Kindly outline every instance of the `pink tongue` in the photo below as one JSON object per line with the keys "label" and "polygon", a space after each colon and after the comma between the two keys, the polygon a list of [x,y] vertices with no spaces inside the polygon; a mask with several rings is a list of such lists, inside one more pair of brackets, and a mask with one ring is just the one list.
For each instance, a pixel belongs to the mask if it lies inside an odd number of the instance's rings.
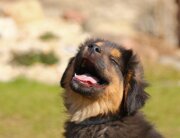
{"label": "pink tongue", "polygon": [[96,84],[97,82],[98,81],[94,78],[86,74],[80,75],[76,75],[76,73],[74,77],[82,82],[92,84]]}

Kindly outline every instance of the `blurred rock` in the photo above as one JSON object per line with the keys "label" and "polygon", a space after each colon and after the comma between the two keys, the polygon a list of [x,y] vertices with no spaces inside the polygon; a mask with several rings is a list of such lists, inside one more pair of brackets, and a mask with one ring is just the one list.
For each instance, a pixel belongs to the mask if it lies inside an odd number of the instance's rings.
{"label": "blurred rock", "polygon": [[180,61],[180,49],[176,49],[174,56],[175,55]]}
{"label": "blurred rock", "polygon": [[19,75],[17,71],[15,71],[13,67],[9,65],[0,64],[0,81],[7,82],[12,80]]}
{"label": "blurred rock", "polygon": [[127,48],[129,49],[133,49],[135,52],[140,58],[142,62],[148,64],[145,62],[153,63],[158,61],[159,59],[159,55],[158,51],[154,48],[146,44],[146,46],[144,43],[144,45],[132,39],[126,38],[125,38],[121,40],[120,44],[121,44]]}
{"label": "blurred rock", "polygon": [[7,44],[1,41],[0,42],[0,65],[4,65],[9,63],[11,59],[11,55],[10,50],[12,48],[8,48],[10,47],[3,45],[5,44]]}
{"label": "blurred rock", "polygon": [[2,5],[0,5],[1,9],[5,15],[13,18],[16,22],[21,24],[22,23],[27,23],[35,21],[38,21],[44,19],[44,16],[43,11],[41,5],[38,0],[29,0],[27,1],[11,1],[2,3]]}
{"label": "blurred rock", "polygon": [[49,32],[52,33],[58,37],[57,41],[62,40],[60,41],[64,41],[67,43],[72,43],[72,41],[75,45],[81,41],[79,40],[83,40],[84,38],[83,36],[87,37],[89,35],[85,32],[83,32],[82,27],[77,23],[67,22],[58,18],[46,18],[41,22],[37,22],[25,25],[22,29],[21,27],[22,33],[22,39],[31,38],[38,38],[45,33]]}
{"label": "blurred rock", "polygon": [[[33,79],[47,83],[58,83],[70,57],[74,56],[77,50],[78,45],[83,42],[86,38],[90,37],[90,32],[94,36],[98,34],[103,34],[101,38],[105,38],[121,44],[126,47],[134,49],[144,63],[157,62],[160,58],[162,63],[173,63],[173,65],[178,65],[177,59],[179,60],[179,52],[174,52],[177,58],[170,59],[165,57],[161,58],[160,56],[164,54],[163,52],[159,53],[165,49],[169,52],[163,45],[160,48],[161,43],[155,43],[148,40],[148,42],[142,42],[144,34],[150,39],[149,35],[157,37],[160,39],[165,39],[169,42],[174,43],[177,39],[174,34],[176,26],[175,20],[176,8],[174,5],[173,1],[165,0],[134,0],[136,1],[129,0],[123,1],[125,0],[100,1],[94,0],[90,1],[86,0],[79,1],[75,3],[70,0],[66,1],[64,0],[60,1],[56,0],[27,0],[29,1],[21,0],[0,0],[0,81],[8,81],[20,75]],[[58,56],[59,61],[56,65],[50,66],[40,64],[36,64],[30,67],[13,65],[11,64],[12,52],[23,53],[32,51],[48,52],[52,51]],[[57,39],[46,40],[40,38],[46,34],[52,34]],[[48,16],[44,16],[44,11],[50,10]],[[39,2],[42,1],[43,7]],[[143,35],[139,35],[141,31]],[[51,16],[55,13],[56,16]],[[59,18],[60,14],[62,18]]]}
{"label": "blurred rock", "polygon": [[[121,0],[110,0],[112,1],[104,0],[82,0],[75,2],[72,0],[63,0],[58,3],[58,0],[41,0],[43,4],[44,1],[48,1],[48,5],[44,8],[46,11],[53,8],[58,10],[53,11],[60,13],[69,9],[77,9],[84,14],[88,16],[87,23],[86,21],[85,29],[93,33],[101,32],[104,33],[123,34],[132,36],[137,34],[133,32],[142,32],[146,34],[161,38],[165,40],[172,46],[176,47],[179,40],[177,34],[178,21],[177,16],[177,5],[175,0]],[[56,5],[52,4],[56,2]],[[49,7],[51,2],[51,8]]]}
{"label": "blurred rock", "polygon": [[94,9],[90,11],[89,9],[89,19],[87,23],[85,25],[85,30],[86,30],[93,33],[99,33],[103,34],[104,33],[106,34],[117,35],[134,36],[135,34],[135,30],[133,26],[135,23],[138,12],[133,6],[128,4],[125,2],[120,2],[115,1],[113,2],[107,1],[107,3],[99,5],[101,7],[96,6],[93,7],[93,6],[94,5],[90,4],[93,8]]}
{"label": "blurred rock", "polygon": [[30,79],[31,79],[45,83],[50,84],[56,84],[58,85],[60,80],[60,76],[59,69],[57,66],[46,66],[39,64],[33,66],[26,68],[28,67],[25,67],[18,70],[21,70],[21,74]]}
{"label": "blurred rock", "polygon": [[85,26],[85,30],[90,32],[94,34],[105,34],[118,35],[131,36],[135,36],[136,33],[131,24],[127,22],[119,21],[101,22],[101,21],[99,22],[95,20],[91,21],[89,21]]}
{"label": "blurred rock", "polygon": [[85,15],[84,15],[80,12],[76,10],[68,10],[64,12],[62,16],[65,20],[69,21],[78,22],[76,23],[83,25],[86,21],[86,19]]}
{"label": "blurred rock", "polygon": [[[57,19],[47,18],[42,22],[36,22],[25,24],[23,24],[19,30],[18,34],[17,34],[11,38],[7,35],[3,34],[0,40],[0,81],[9,81],[19,76],[24,76],[28,78],[36,80],[47,83],[59,83],[60,78],[70,57],[72,57],[76,52],[78,45],[86,39],[90,35],[84,32],[81,27],[78,23],[67,22],[63,20]],[[19,54],[29,52],[31,51],[37,51],[45,53],[53,52],[59,57],[59,61],[56,65],[50,66],[45,65],[41,64],[36,64],[29,67],[25,66],[21,66],[15,65],[11,63],[12,57],[12,52],[19,53]],[[41,35],[46,33],[51,32],[57,36],[57,39],[50,41],[45,41],[39,38]],[[5,18],[4,17],[2,23],[5,23]],[[5,40],[5,36],[9,37]],[[12,23],[14,21],[11,19]],[[12,29],[10,28],[6,27],[8,29]],[[5,30],[2,32],[5,33]],[[6,28],[4,27],[2,30]]]}
{"label": "blurred rock", "polygon": [[12,18],[7,17],[5,18],[0,18],[0,39],[8,39],[17,38],[19,34],[18,29],[16,25],[16,24]]}
{"label": "blurred rock", "polygon": [[162,64],[170,66],[175,68],[179,70],[180,70],[180,58],[176,58],[171,56],[162,56],[160,59],[160,63],[162,63]]}
{"label": "blurred rock", "polygon": [[137,30],[148,34],[165,40],[169,45],[174,46],[174,47],[178,45],[178,40],[177,31],[178,27],[177,14],[177,6],[175,2],[175,0],[145,0],[147,1],[143,1],[139,6],[139,14],[137,17],[135,27],[137,27]]}

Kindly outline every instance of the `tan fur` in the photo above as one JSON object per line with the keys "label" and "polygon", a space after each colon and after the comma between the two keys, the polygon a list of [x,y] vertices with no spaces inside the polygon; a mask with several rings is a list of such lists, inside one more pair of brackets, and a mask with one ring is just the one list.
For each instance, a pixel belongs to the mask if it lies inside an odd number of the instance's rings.
{"label": "tan fur", "polygon": [[121,53],[116,49],[112,49],[111,51],[111,55],[114,57],[119,58],[121,57]]}
{"label": "tan fur", "polygon": [[[107,114],[109,112],[114,113],[118,111],[122,100],[123,94],[123,82],[121,79],[120,81],[118,77],[112,77],[111,83],[105,90],[99,98],[95,100],[96,99],[92,99],[85,97],[84,97],[81,95],[72,91],[70,87],[70,86],[67,85],[66,88],[65,95],[64,93],[65,103],[71,118],[71,121],[78,122],[80,122],[90,117]],[[69,75],[68,73],[66,80],[67,82],[71,82],[70,81],[72,74],[69,72],[73,72],[73,68],[72,68],[74,63],[73,63],[68,71]],[[111,74],[112,76],[117,76],[114,69],[112,69]],[[114,75],[113,74],[114,71]]]}
{"label": "tan fur", "polygon": [[129,71],[126,78],[125,79],[125,88],[124,95],[126,100],[128,92],[128,91],[130,88],[130,84],[129,83],[132,78],[133,72],[131,71]]}
{"label": "tan fur", "polygon": [[101,42],[94,43],[98,46],[101,46],[105,43]]}

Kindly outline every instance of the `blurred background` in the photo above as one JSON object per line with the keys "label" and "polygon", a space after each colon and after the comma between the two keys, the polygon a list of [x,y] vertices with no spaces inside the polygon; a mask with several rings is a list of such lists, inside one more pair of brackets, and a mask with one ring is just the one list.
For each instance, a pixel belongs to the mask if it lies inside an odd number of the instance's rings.
{"label": "blurred background", "polygon": [[69,59],[76,53],[78,45],[83,42],[86,38],[97,37],[104,38],[120,44],[128,48],[132,48],[139,56],[144,67],[146,80],[151,84],[147,91],[151,96],[143,111],[146,116],[165,137],[170,138],[180,138],[180,108],[179,104],[180,98],[180,0],[110,0],[80,0],[76,1],[70,0],[0,0],[0,138],[61,138],[63,131],[63,123],[67,117],[65,111],[61,94],[63,91],[59,85],[59,81]]}

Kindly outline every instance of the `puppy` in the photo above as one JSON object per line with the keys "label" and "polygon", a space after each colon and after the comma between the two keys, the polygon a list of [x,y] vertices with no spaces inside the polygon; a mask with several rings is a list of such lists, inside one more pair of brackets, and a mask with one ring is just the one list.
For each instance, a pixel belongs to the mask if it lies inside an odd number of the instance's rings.
{"label": "puppy", "polygon": [[75,57],[71,58],[61,80],[61,86],[65,89],[64,98],[65,105],[70,118],[66,123],[64,136],[67,138],[163,138],[153,127],[153,126],[146,121],[138,110],[143,106],[148,98],[148,94],[144,91],[146,84],[143,78],[143,72],[136,55],[134,54],[132,50],[128,50],[119,45],[109,41],[101,39],[89,39],[79,47],[79,50]]}

